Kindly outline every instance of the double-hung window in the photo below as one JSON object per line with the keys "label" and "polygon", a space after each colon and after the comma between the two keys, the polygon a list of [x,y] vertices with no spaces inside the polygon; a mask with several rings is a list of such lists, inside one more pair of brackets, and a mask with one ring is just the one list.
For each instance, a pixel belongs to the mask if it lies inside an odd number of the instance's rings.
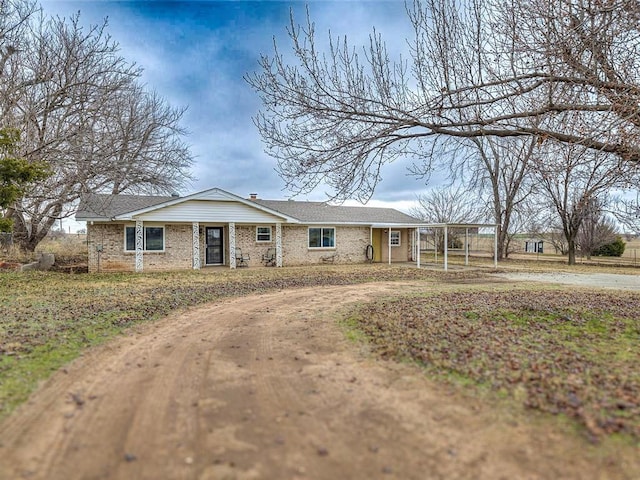
{"label": "double-hung window", "polygon": [[401,244],[401,232],[399,231],[391,231],[390,234],[390,242],[391,246],[400,246]]}
{"label": "double-hung window", "polygon": [[317,228],[313,227],[308,229],[308,248],[335,248],[335,227],[329,227]]}
{"label": "double-hung window", "polygon": [[[164,226],[145,226],[143,229],[143,251],[164,251]],[[136,226],[125,226],[125,251],[136,251]]]}
{"label": "double-hung window", "polygon": [[256,227],[256,241],[259,242],[271,242],[272,240],[272,230],[270,226],[262,227],[263,226],[260,226]]}

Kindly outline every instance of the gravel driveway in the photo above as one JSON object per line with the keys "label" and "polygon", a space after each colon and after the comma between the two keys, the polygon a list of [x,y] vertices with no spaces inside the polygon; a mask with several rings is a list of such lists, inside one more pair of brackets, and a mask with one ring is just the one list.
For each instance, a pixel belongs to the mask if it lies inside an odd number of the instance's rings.
{"label": "gravel driveway", "polygon": [[560,272],[548,273],[537,273],[515,272],[513,273],[505,273],[495,274],[496,277],[519,281],[531,281],[573,285],[591,287],[596,287],[623,290],[636,290],[640,291],[640,275],[617,274],[601,273],[564,273]]}

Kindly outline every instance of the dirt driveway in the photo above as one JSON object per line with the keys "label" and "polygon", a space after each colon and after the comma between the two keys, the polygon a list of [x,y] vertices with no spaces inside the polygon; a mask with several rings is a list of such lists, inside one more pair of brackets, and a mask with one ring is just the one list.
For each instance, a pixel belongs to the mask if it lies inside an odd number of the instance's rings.
{"label": "dirt driveway", "polygon": [[[447,388],[429,382],[415,366],[373,360],[364,349],[348,341],[335,322],[336,314],[349,304],[398,291],[398,282],[282,291],[225,301],[171,316],[89,352],[62,371],[58,372],[20,409],[0,426],[0,478],[5,479],[299,479],[537,479],[632,478],[640,469],[637,458],[610,457],[541,420],[523,422],[476,399],[464,398]],[[402,284],[405,290],[426,288],[424,283]]]}

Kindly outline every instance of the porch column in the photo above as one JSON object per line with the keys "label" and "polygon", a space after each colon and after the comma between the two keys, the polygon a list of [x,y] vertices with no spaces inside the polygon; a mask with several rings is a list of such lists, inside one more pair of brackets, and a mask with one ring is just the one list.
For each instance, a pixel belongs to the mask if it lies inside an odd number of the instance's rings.
{"label": "porch column", "polygon": [[415,231],[415,238],[416,258],[416,262],[417,268],[420,268],[420,263],[421,259],[420,257],[421,253],[420,244],[420,229],[418,226]]}
{"label": "porch column", "polygon": [[391,227],[388,227],[388,264],[391,265]]}
{"label": "porch column", "polygon": [[275,239],[276,243],[276,267],[282,267],[283,265],[282,239],[282,223],[276,223]]}
{"label": "porch column", "polygon": [[468,241],[468,237],[469,231],[468,226],[465,230],[465,266],[468,266],[469,264],[469,250],[468,245],[469,245]]}
{"label": "porch column", "polygon": [[236,250],[236,234],[235,223],[230,222],[228,226],[229,232],[229,260],[231,269],[236,269],[236,258],[235,254]]}
{"label": "porch column", "polygon": [[199,223],[194,221],[192,224],[192,259],[193,269],[197,270],[201,268],[200,256],[200,252]]}
{"label": "porch column", "polygon": [[444,271],[448,271],[448,227],[445,223],[444,230]]}
{"label": "porch column", "polygon": [[135,271],[139,272],[143,271],[143,259],[144,237],[144,229],[142,220],[136,220],[135,231]]}

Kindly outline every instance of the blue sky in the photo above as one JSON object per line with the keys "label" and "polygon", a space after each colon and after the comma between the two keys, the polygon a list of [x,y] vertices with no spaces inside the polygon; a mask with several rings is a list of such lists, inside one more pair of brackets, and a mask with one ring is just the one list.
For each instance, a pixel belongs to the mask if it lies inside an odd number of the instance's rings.
{"label": "blue sky", "polygon": [[[193,172],[196,179],[185,194],[216,186],[243,196],[256,191],[261,198],[287,198],[291,194],[283,189],[284,184],[274,171],[275,160],[266,155],[252,118],[260,107],[259,97],[243,80],[243,75],[258,70],[259,54],[271,54],[274,36],[281,51],[289,47],[286,31],[291,8],[297,20],[303,21],[307,4],[319,39],[326,40],[330,29],[332,35],[346,35],[353,44],[364,44],[373,27],[386,39],[391,52],[407,51],[405,40],[411,32],[403,0],[369,1],[246,1],[207,1],[185,2],[143,1],[70,1],[45,0],[41,3],[46,13],[67,17],[79,11],[82,24],[97,24],[108,17],[110,35],[120,44],[122,56],[144,68],[143,81],[174,105],[188,107],[182,124],[191,132],[187,140],[195,157]],[[370,205],[392,206],[406,211],[415,199],[415,195],[425,189],[424,182],[407,175],[408,160],[387,166],[382,173],[383,178]],[[326,200],[325,191],[319,190],[298,199]]]}

